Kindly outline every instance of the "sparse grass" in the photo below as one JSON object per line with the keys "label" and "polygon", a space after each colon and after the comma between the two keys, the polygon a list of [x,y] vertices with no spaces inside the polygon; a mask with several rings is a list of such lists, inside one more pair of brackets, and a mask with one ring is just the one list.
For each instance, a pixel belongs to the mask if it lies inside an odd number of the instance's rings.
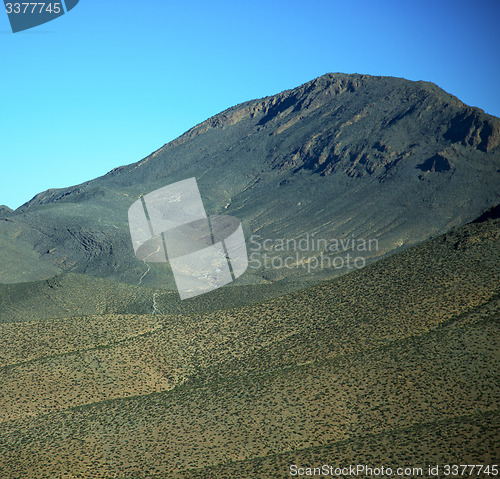
{"label": "sparse grass", "polygon": [[187,315],[122,315],[110,314],[1,325],[0,411],[0,478],[86,477],[176,478],[242,478],[287,477],[289,464],[358,463],[415,465],[469,460],[478,463],[498,460],[492,452],[498,450],[498,412],[500,408],[498,341],[499,296],[498,259],[499,220],[468,225],[337,280],[251,306]]}

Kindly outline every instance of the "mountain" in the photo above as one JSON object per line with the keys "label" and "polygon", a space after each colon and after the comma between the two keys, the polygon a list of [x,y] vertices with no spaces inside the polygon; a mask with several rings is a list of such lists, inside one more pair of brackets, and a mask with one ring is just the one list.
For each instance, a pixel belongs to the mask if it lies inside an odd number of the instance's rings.
{"label": "mountain", "polygon": [[[324,246],[332,241],[373,241],[376,247],[355,253],[367,263],[408,247],[474,219],[499,202],[500,142],[500,120],[465,104],[433,84],[388,77],[336,73],[324,75],[297,88],[232,107],[198,125],[137,163],[117,168],[102,177],[74,187],[42,192],[14,212],[0,213],[0,265],[0,283],[42,280],[66,271],[157,288],[174,288],[169,265],[146,265],[135,258],[129,236],[127,210],[141,195],[174,182],[195,176],[208,214],[229,214],[240,218],[255,261],[235,285],[328,279],[353,269],[342,261],[312,270],[306,266],[323,252],[330,258],[347,256],[349,247],[331,254]],[[279,248],[280,244],[302,240],[307,242],[306,252]],[[279,267],[286,257],[296,257],[292,267]]]}
{"label": "mountain", "polygon": [[[281,478],[289,476],[289,465],[309,466],[363,464],[395,468],[453,464],[498,464],[500,385],[498,348],[500,223],[493,210],[472,222],[341,277],[257,304],[193,314],[118,314],[103,310],[99,314],[75,313],[53,320],[37,320],[35,307],[31,321],[0,323],[0,477],[15,479],[66,477],[103,478]],[[53,297],[70,305],[79,290],[68,281],[52,287],[77,290]],[[23,285],[26,298],[41,284]],[[433,477],[416,473],[407,477]],[[96,284],[96,296],[104,284]]]}
{"label": "mountain", "polygon": [[13,210],[10,208],[4,205],[0,205],[0,216],[4,216],[12,212]]}

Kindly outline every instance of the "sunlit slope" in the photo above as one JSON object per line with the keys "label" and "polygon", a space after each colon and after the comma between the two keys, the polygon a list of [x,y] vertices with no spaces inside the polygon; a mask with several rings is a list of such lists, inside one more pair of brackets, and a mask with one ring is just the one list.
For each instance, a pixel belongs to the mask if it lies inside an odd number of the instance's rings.
{"label": "sunlit slope", "polygon": [[[4,471],[18,471],[19,477],[50,477],[68,470],[89,477],[106,477],[111,473],[130,471],[133,477],[149,477],[154,472],[164,471],[167,478],[175,471],[255,458],[254,463],[274,463],[284,467],[291,454],[281,457],[275,455],[298,450],[297,458],[309,456],[301,450],[324,445],[324,459],[334,461],[337,446],[345,458],[357,456],[360,462],[385,459],[392,464],[420,464],[431,455],[437,464],[459,456],[470,462],[490,462],[499,436],[488,430],[495,424],[498,407],[498,370],[497,347],[491,338],[498,334],[498,324],[476,312],[435,330],[404,340],[395,340],[388,346],[306,365],[252,374],[227,376],[216,381],[191,380],[169,392],[132,399],[111,401],[2,424],[4,445],[9,452]],[[236,477],[259,477],[244,468]],[[475,435],[486,430],[487,434],[478,441]],[[458,428],[458,440],[450,429]],[[374,451],[373,442],[381,443]],[[218,477],[208,472],[204,477]]]}
{"label": "sunlit slope", "polygon": [[[414,426],[376,434],[365,435],[351,439],[333,442],[300,450],[239,461],[228,461],[222,465],[188,470],[172,474],[168,473],[150,474],[145,477],[157,479],[235,479],[264,478],[281,479],[290,474],[290,466],[295,465],[299,467],[321,467],[325,464],[334,468],[365,465],[373,469],[382,466],[391,467],[394,473],[398,467],[409,468],[422,468],[425,475],[429,466],[440,465],[440,472],[444,472],[443,465],[464,463],[490,465],[498,462],[498,439],[500,424],[500,415],[496,411],[491,413],[477,414],[421,423]],[[430,477],[416,473],[412,476],[410,471],[410,477]],[[326,476],[315,475],[310,477],[318,478]],[[476,466],[474,474],[480,470]]]}
{"label": "sunlit slope", "polygon": [[0,285],[0,323],[32,321],[80,316],[91,316],[107,314],[195,314],[217,310],[239,307],[282,295],[288,292],[305,288],[309,284],[302,282],[280,282],[268,284],[242,286],[235,282],[228,287],[218,289],[207,295],[195,297],[181,302],[178,291],[170,289],[153,289],[142,286],[135,286],[115,281],[111,279],[98,278],[81,274],[65,273],[46,280],[8,285]]}
{"label": "sunlit slope", "polygon": [[[334,281],[253,306],[193,315],[97,316],[28,323],[2,325],[1,408],[0,443],[3,453],[0,469],[1,476],[31,478],[55,477],[69,472],[77,477],[171,477],[178,473],[182,477],[285,477],[292,456],[298,461],[321,456],[327,461],[357,457],[359,462],[381,460],[418,464],[431,458],[440,463],[460,456],[464,460],[488,462],[499,441],[493,430],[500,401],[498,369],[499,219],[465,226]],[[245,461],[240,467],[227,461]],[[485,441],[476,440],[481,432]]]}

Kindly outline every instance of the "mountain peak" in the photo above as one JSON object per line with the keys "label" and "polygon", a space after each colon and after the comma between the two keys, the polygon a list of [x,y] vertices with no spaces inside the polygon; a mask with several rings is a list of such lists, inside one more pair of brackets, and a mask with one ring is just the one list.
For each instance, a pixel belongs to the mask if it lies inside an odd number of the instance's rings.
{"label": "mountain peak", "polygon": [[286,90],[276,95],[246,102],[226,110],[197,125],[163,148],[176,147],[212,130],[222,130],[243,121],[253,121],[257,128],[267,128],[270,135],[279,135],[294,126],[298,126],[312,116],[323,115],[329,124],[324,124],[321,132],[304,139],[303,145],[291,155],[274,165],[280,169],[295,168],[307,168],[325,175],[339,168],[350,176],[370,174],[377,170],[391,166],[397,158],[404,158],[414,153],[411,148],[411,130],[433,128],[432,135],[439,135],[446,143],[467,146],[487,153],[497,148],[500,142],[500,121],[477,108],[469,107],[431,82],[419,81],[415,82],[399,78],[374,76],[359,74],[328,73],[293,89]]}
{"label": "mountain peak", "polygon": [[[281,171],[308,169],[326,176],[338,170],[351,177],[375,175],[381,180],[402,160],[411,156],[424,155],[422,162],[424,172],[442,172],[452,168],[451,158],[463,147],[488,153],[498,148],[500,141],[500,121],[477,108],[469,107],[431,82],[411,81],[400,78],[374,76],[359,74],[328,73],[293,89],[287,90],[275,95],[247,102],[228,109],[197,125],[163,148],[175,148],[213,130],[223,130],[241,122],[251,123],[257,131],[264,129],[271,136],[300,133],[305,122],[314,122],[316,126],[294,151],[271,159],[273,167]],[[437,156],[439,165],[432,166],[433,158]],[[429,149],[428,138],[432,138],[433,147]],[[437,143],[442,147],[431,152]]]}
{"label": "mountain peak", "polygon": [[244,119],[250,119],[260,116],[269,119],[285,112],[292,106],[296,109],[302,106],[313,109],[331,100],[332,96],[339,95],[346,91],[355,91],[362,84],[364,80],[370,78],[370,75],[334,73],[328,73],[293,89],[285,90],[278,94],[259,99],[249,101],[230,108],[210,118],[195,126],[165,146],[174,147],[180,145],[200,134],[204,133],[211,129],[232,125]]}

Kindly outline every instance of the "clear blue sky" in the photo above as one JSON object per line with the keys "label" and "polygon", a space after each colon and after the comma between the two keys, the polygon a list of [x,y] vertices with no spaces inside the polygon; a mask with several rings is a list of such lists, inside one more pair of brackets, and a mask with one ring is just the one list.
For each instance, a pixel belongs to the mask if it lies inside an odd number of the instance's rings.
{"label": "clear blue sky", "polygon": [[28,31],[12,34],[6,14],[0,10],[0,203],[16,208],[44,189],[70,186],[102,175],[115,167],[137,161],[201,121],[240,102],[273,94],[298,85],[328,72],[362,73],[431,81],[470,104],[500,117],[500,0],[494,0],[311,0],[197,1],[181,2],[165,0],[81,0],[73,10],[56,20]]}

